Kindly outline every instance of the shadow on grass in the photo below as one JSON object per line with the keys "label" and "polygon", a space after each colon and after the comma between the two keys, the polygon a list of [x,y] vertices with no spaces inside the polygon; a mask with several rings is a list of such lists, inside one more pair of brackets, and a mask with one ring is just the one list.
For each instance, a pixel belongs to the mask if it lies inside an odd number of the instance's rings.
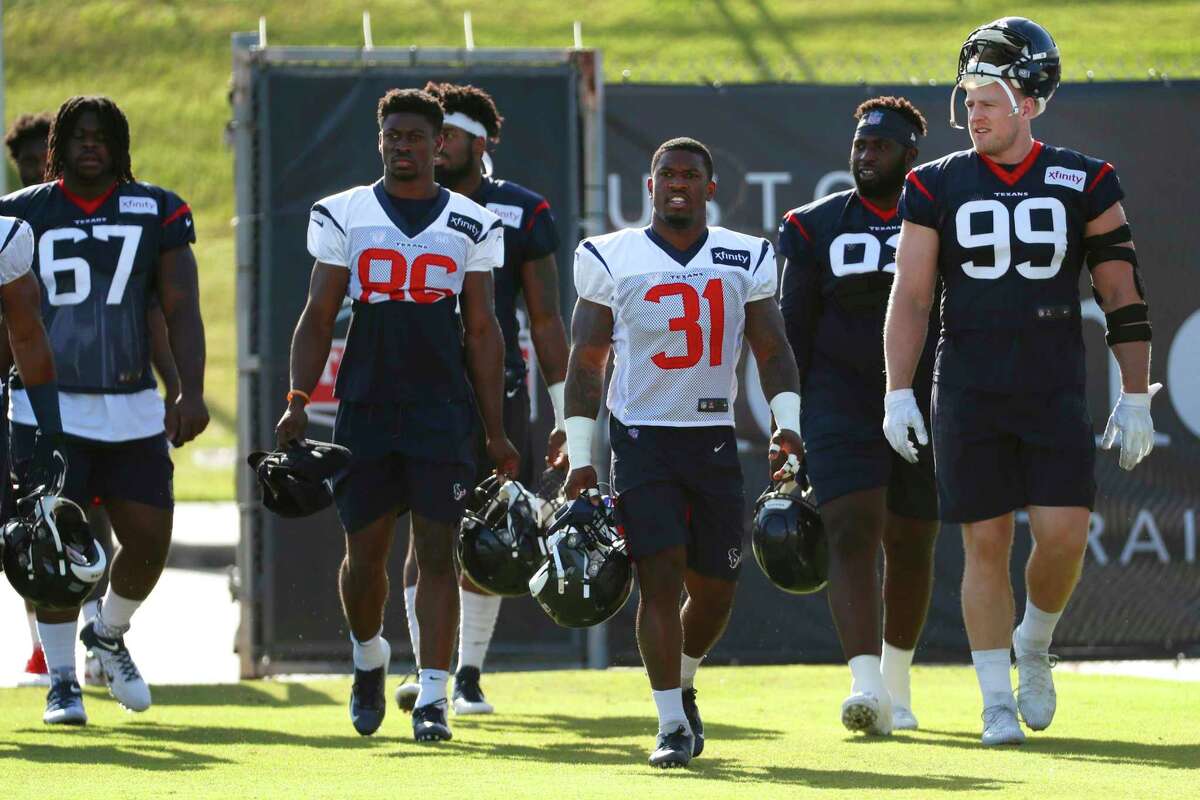
{"label": "shadow on grass", "polygon": [[229,706],[250,707],[254,706],[288,708],[327,705],[340,705],[344,702],[322,692],[316,691],[303,683],[270,683],[271,687],[285,687],[282,697],[260,685],[245,683],[211,686],[156,686],[153,690],[153,701],[156,706]]}
{"label": "shadow on grass", "polygon": [[[474,717],[456,720],[456,726],[469,730],[503,733],[510,732],[530,732],[536,730],[540,733],[557,732],[588,741],[629,738],[639,736],[649,739],[654,729],[653,716],[616,716],[588,717],[558,714],[533,714],[514,717]],[[785,734],[782,730],[705,722],[705,733],[710,738],[732,741],[777,739]]]}
{"label": "shadow on grass", "polygon": [[[1051,755],[1055,758],[1106,764],[1157,767],[1171,769],[1195,769],[1200,763],[1200,742],[1181,744],[1157,744],[1146,742],[1058,737],[1051,734],[1034,734],[1018,749]],[[926,744],[975,750],[982,748],[977,735],[958,731],[923,729],[921,733],[934,737]]]}

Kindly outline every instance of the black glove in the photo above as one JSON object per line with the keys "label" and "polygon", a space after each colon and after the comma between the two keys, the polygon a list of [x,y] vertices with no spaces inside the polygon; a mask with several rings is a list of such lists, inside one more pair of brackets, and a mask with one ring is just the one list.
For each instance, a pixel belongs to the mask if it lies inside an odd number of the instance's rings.
{"label": "black glove", "polygon": [[65,437],[62,433],[46,434],[39,431],[35,442],[33,454],[19,490],[18,510],[23,513],[27,513],[31,506],[40,496],[60,494],[64,485],[68,467],[66,455]]}

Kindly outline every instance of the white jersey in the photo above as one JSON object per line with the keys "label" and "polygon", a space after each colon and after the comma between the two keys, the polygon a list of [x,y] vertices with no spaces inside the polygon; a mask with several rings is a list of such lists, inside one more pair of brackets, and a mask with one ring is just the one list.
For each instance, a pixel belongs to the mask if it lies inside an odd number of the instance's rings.
{"label": "white jersey", "polygon": [[374,304],[389,301],[431,303],[460,295],[466,272],[489,271],[501,267],[504,259],[503,224],[499,217],[462,195],[442,188],[429,216],[411,228],[397,212],[379,180],[373,185],[356,187],[322,199],[312,207],[307,238],[308,252],[320,262],[349,268],[348,296],[355,301]]}
{"label": "white jersey", "polygon": [[625,425],[692,427],[734,424],[733,408],[737,392],[736,366],[742,350],[746,303],[774,297],[776,289],[777,269],[772,246],[768,240],[712,226],[688,252],[677,251],[649,228],[624,230],[584,240],[576,250],[574,274],[578,296],[613,309],[615,366],[606,403],[611,413]]}
{"label": "white jersey", "polygon": [[0,285],[11,283],[30,271],[33,259],[34,245],[33,232],[28,223],[14,217],[0,216]]}

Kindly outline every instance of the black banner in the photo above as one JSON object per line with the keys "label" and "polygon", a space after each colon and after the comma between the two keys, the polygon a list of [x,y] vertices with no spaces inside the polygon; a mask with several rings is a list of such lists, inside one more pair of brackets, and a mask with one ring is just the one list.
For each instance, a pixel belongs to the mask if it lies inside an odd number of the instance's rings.
{"label": "black banner", "polygon": [[[1200,127],[1200,81],[1172,84],[1070,84],[1062,86],[1033,128],[1037,138],[1111,161],[1121,178],[1151,307],[1155,334],[1152,379],[1165,382],[1152,411],[1159,436],[1154,453],[1132,473],[1119,470],[1115,453],[1100,452],[1096,475],[1099,491],[1083,578],[1056,634],[1056,650],[1075,656],[1200,652],[1200,569],[1197,565],[1197,512],[1200,506],[1200,288],[1197,272],[1200,233],[1187,206],[1200,165],[1195,148],[1166,147],[1145,132],[1193,131]],[[932,129],[920,153],[922,162],[971,145],[966,132],[948,127],[950,89],[906,86],[844,87],[785,85],[743,85],[723,87],[615,85],[607,93],[608,224],[612,229],[648,223],[650,210],[645,185],[651,152],[666,138],[687,134],[703,140],[713,151],[719,188],[709,222],[772,238],[784,211],[851,185],[848,162],[857,103],[880,94],[905,95],[923,111]],[[840,660],[841,655],[823,596],[797,599],[773,589],[752,563],[746,567],[731,625],[712,658],[724,661]],[[945,526],[939,542],[934,600],[919,657],[963,659],[968,653],[959,604],[962,548],[957,526]],[[751,357],[745,358],[737,433],[750,446],[745,459],[749,504],[765,484],[765,430],[769,417]],[[1084,304],[1089,377],[1088,398],[1096,432],[1101,433],[1119,389],[1119,376],[1103,339],[1103,316],[1090,300]],[[610,627],[613,656],[624,663],[637,663],[630,606]],[[1030,548],[1027,519],[1020,514],[1012,564],[1019,611],[1023,606],[1023,566]]]}

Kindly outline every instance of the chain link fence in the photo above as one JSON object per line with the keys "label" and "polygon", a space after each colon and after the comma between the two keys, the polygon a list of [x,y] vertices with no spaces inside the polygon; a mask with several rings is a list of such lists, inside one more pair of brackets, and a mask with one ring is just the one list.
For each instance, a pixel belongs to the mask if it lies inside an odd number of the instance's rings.
{"label": "chain link fence", "polygon": [[[609,83],[699,83],[709,85],[756,83],[810,83],[852,85],[908,83],[915,85],[951,85],[954,79],[955,59],[940,56],[932,57],[851,59],[823,58],[810,60],[798,56],[777,61],[740,59],[678,59],[612,60],[605,65]],[[1063,77],[1065,82],[1117,81],[1161,81],[1169,84],[1172,79],[1200,78],[1200,55],[1171,59],[1152,60],[1136,57],[1107,59],[1067,65]]]}

